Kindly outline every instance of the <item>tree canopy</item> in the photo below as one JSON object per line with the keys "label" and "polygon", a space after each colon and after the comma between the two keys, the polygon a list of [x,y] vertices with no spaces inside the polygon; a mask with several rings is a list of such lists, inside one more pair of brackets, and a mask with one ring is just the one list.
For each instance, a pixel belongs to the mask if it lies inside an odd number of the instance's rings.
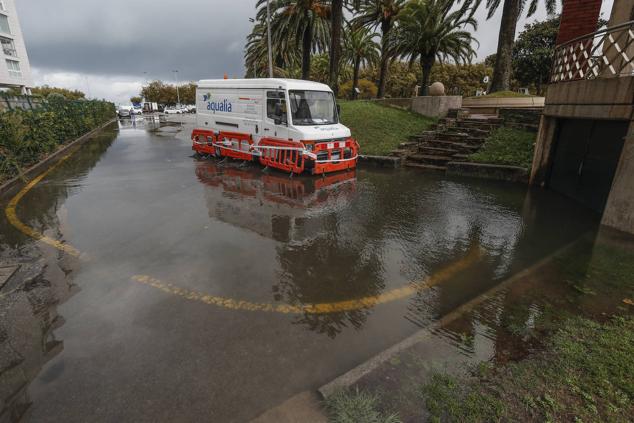
{"label": "tree canopy", "polygon": [[[173,105],[178,102],[178,98],[176,86],[159,80],[155,80],[142,87],[140,94],[147,101],[161,103],[159,104]],[[190,82],[178,86],[181,104],[195,104],[195,97],[196,83]]]}
{"label": "tree canopy", "polygon": [[514,45],[512,57],[513,75],[520,85],[529,86],[534,86],[538,94],[542,94],[544,84],[548,83],[559,26],[560,17],[556,17],[543,21],[527,25],[524,30],[519,35]]}

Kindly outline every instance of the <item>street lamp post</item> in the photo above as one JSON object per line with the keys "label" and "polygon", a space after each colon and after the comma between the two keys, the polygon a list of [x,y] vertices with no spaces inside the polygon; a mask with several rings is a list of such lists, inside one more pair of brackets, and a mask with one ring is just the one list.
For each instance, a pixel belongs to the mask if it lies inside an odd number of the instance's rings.
{"label": "street lamp post", "polygon": [[268,50],[268,57],[269,73],[269,77],[273,79],[273,74],[272,51],[271,40],[270,17],[270,1],[268,0],[266,5],[267,9],[267,28]]}
{"label": "street lamp post", "polygon": [[178,85],[177,76],[178,70],[173,70],[175,83],[177,92],[177,97],[178,107],[180,107],[180,100],[179,89]]}

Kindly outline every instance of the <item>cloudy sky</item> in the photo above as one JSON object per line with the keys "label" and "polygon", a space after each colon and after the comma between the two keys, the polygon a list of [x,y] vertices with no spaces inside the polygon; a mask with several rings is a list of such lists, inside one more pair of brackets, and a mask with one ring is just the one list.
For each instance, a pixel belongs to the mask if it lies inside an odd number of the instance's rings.
{"label": "cloudy sky", "polygon": [[[222,77],[224,73],[238,77],[243,75],[243,46],[252,24],[247,20],[255,15],[255,0],[107,0],[16,0],[19,15],[36,85],[46,84],[83,90],[91,97],[110,99],[119,103],[138,93],[145,80],[159,79],[174,80],[173,70],[178,70],[178,80],[196,80],[206,78]],[[484,9],[478,13],[479,27],[475,35],[480,42],[478,57],[482,59],[496,50],[501,8],[491,20],[486,21]],[[518,31],[528,22],[545,18],[543,6],[533,18],[520,20]],[[612,0],[604,0],[604,17],[608,18]]]}

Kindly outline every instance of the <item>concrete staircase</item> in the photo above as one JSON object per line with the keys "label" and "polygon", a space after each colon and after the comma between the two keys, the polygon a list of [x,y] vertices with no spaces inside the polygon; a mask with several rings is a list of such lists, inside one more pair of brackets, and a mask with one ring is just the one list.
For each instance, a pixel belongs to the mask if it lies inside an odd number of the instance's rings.
{"label": "concrete staircase", "polygon": [[451,111],[448,116],[442,119],[428,130],[419,135],[410,137],[409,141],[401,144],[398,149],[391,152],[391,156],[401,157],[405,166],[427,170],[446,171],[448,162],[467,161],[469,155],[478,151],[490,133],[500,125],[502,120],[492,115],[472,115],[462,118],[459,111]]}

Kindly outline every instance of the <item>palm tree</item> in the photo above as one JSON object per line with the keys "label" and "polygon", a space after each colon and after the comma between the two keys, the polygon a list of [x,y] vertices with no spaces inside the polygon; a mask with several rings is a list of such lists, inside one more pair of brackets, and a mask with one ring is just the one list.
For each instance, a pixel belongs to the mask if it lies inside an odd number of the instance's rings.
{"label": "palm tree", "polygon": [[358,13],[354,20],[354,25],[366,26],[375,29],[380,26],[382,35],[381,42],[381,54],[377,97],[380,98],[384,97],[386,84],[388,75],[389,55],[389,37],[395,21],[398,15],[405,4],[406,0],[373,0],[364,4],[359,8]]}
{"label": "palm tree", "polygon": [[[274,51],[293,49],[297,50],[301,46],[302,57],[301,64],[301,71],[302,79],[309,79],[311,54],[315,50],[324,51],[327,47],[329,39],[329,30],[330,6],[328,0],[272,0],[270,4],[272,16],[271,21],[272,42]],[[258,0],[256,6],[258,10],[257,15],[259,22],[266,22],[266,0]]]}
{"label": "palm tree", "polygon": [[358,10],[361,6],[371,0],[330,0],[331,10],[331,19],[330,46],[329,53],[330,57],[329,68],[329,75],[328,82],[336,96],[338,89],[338,85],[339,69],[342,52],[342,48],[344,16],[343,11],[344,7],[351,7]]}
{"label": "palm tree", "polygon": [[[511,73],[512,69],[512,53],[518,19],[528,0],[488,0],[487,1],[488,14],[487,19],[491,18],[494,14],[502,1],[503,5],[502,16],[499,33],[498,44],[495,63],[490,92],[508,90],[510,86]],[[555,13],[557,0],[544,0],[547,12],[551,15]],[[529,17],[533,15],[537,9],[538,4],[541,0],[530,0],[527,13]],[[481,0],[476,1],[479,4]]]}
{"label": "palm tree", "polygon": [[360,67],[363,64],[367,65],[379,62],[379,47],[374,39],[378,34],[365,27],[361,27],[355,28],[349,25],[344,38],[345,58],[352,64],[353,68],[352,100],[356,99],[357,95],[356,89],[358,85]]}
{"label": "palm tree", "polygon": [[[247,42],[245,48],[245,65],[247,73],[247,77],[257,77],[263,75],[268,75],[268,47],[266,31],[266,21],[256,23],[253,28],[251,33],[247,36]],[[284,46],[273,44],[274,75],[281,76],[288,76],[288,69],[296,68],[299,65],[301,58],[297,49],[284,47]]]}
{"label": "palm tree", "polygon": [[442,62],[450,59],[457,63],[470,61],[475,54],[472,43],[476,41],[466,27],[477,30],[477,23],[473,16],[475,10],[471,5],[471,1],[465,1],[460,8],[454,9],[454,0],[412,0],[405,5],[398,18],[398,26],[395,35],[391,40],[391,49],[393,53],[409,59],[411,64],[419,58],[422,70],[421,87],[426,95],[432,67],[436,60]]}

